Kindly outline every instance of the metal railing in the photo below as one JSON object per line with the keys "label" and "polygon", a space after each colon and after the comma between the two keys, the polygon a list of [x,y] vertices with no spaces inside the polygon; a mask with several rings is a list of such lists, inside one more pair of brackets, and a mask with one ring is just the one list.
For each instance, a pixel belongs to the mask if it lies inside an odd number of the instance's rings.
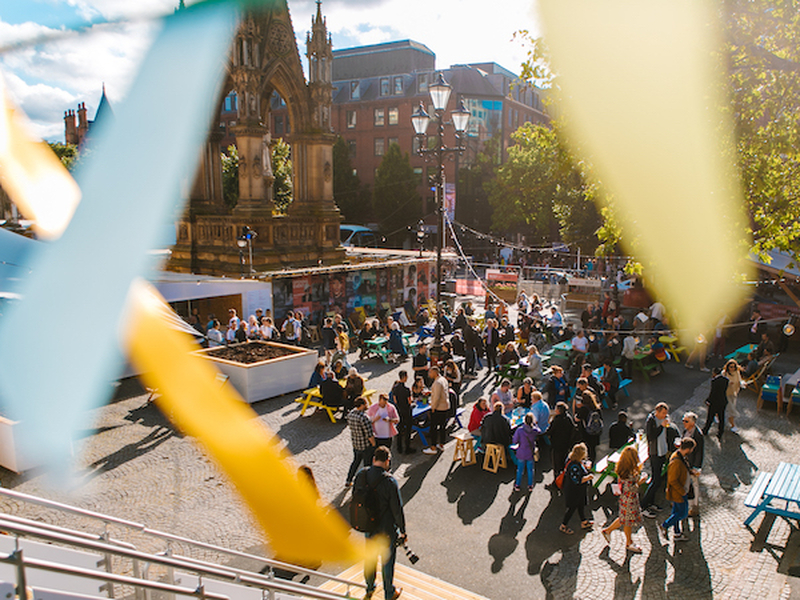
{"label": "metal railing", "polygon": [[[103,524],[103,535],[95,535],[32,521],[16,516],[0,514],[0,529],[22,536],[38,537],[52,542],[64,535],[68,540],[61,543],[94,550],[105,556],[106,575],[110,574],[110,556],[116,556],[130,559],[133,563],[134,581],[148,581],[139,578],[139,562],[158,564],[167,567],[170,571],[177,567],[194,572],[202,572],[220,579],[261,588],[267,591],[279,591],[316,598],[339,600],[351,597],[351,588],[366,588],[365,584],[352,581],[296,565],[199,541],[149,528],[144,524],[38,497],[0,487],[0,495],[31,504],[99,521]],[[173,542],[227,556],[251,560],[265,565],[267,572],[263,574],[214,564],[188,557],[174,556],[171,547]],[[144,535],[166,542],[167,546],[162,554],[150,554],[139,551],[131,544],[112,538],[107,530],[110,524],[130,529]],[[346,591],[344,595],[323,591],[308,585],[286,581],[275,581],[275,570],[288,571],[346,585]],[[106,587],[109,597],[113,597],[113,585]]]}

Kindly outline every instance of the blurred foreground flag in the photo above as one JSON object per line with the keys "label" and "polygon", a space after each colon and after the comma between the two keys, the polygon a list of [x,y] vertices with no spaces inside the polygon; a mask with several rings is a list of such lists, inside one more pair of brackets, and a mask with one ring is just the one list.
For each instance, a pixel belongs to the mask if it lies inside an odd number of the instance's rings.
{"label": "blurred foreground flag", "polygon": [[681,327],[689,335],[706,329],[741,301],[743,289],[740,283],[747,251],[747,227],[738,180],[733,163],[735,156],[732,125],[723,110],[725,103],[721,38],[713,3],[690,0],[649,1],[631,0],[541,0],[540,7],[546,42],[552,54],[552,66],[561,90],[556,99],[565,116],[570,144],[592,162],[601,181],[613,197],[625,241],[636,239],[635,247],[627,246],[647,268],[648,278],[658,296],[678,312]]}
{"label": "blurred foreground flag", "polygon": [[66,228],[80,200],[81,194],[79,187],[58,158],[45,142],[37,139],[30,133],[25,115],[12,104],[8,97],[4,81],[0,76],[0,184],[25,216],[36,221],[34,226],[38,236],[45,239],[58,238]]}
{"label": "blurred foreground flag", "polygon": [[282,559],[302,564],[312,564],[322,561],[357,561],[364,558],[364,542],[351,539],[349,526],[336,511],[321,507],[309,483],[298,475],[288,459],[279,449],[275,436],[258,420],[257,416],[229,384],[220,387],[214,367],[207,361],[193,354],[197,348],[190,336],[169,326],[170,310],[152,287],[140,280],[132,285],[129,297],[130,315],[127,325],[127,338],[131,359],[143,371],[142,379],[160,392],[157,402],[162,411],[184,432],[196,438],[230,479],[249,506],[266,534],[271,547]]}

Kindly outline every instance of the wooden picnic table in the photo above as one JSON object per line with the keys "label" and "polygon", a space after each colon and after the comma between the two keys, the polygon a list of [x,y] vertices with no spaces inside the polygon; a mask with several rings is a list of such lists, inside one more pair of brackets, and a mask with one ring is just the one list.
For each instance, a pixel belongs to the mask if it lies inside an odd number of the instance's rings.
{"label": "wooden picnic table", "polygon": [[774,473],[763,472],[759,474],[745,501],[745,505],[754,509],[745,521],[743,525],[747,526],[761,513],[768,513],[800,521],[800,465],[781,462]]}
{"label": "wooden picnic table", "polygon": [[[306,411],[310,406],[316,409],[325,410],[332,423],[337,423],[335,413],[342,409],[340,406],[330,406],[322,403],[322,394],[318,385],[303,391],[301,396],[293,400],[301,405],[301,416],[304,416]],[[374,389],[365,389],[362,395],[367,401],[369,406],[372,402],[372,396],[378,391]],[[342,379],[337,382],[344,388],[346,385],[346,379]]]}

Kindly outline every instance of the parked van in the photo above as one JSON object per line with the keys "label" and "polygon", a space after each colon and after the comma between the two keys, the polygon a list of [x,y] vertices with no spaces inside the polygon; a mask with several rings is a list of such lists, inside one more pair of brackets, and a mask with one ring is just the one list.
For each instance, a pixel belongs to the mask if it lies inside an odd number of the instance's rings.
{"label": "parked van", "polygon": [[379,247],[382,237],[376,232],[368,227],[357,225],[340,225],[340,239],[342,246],[349,247]]}

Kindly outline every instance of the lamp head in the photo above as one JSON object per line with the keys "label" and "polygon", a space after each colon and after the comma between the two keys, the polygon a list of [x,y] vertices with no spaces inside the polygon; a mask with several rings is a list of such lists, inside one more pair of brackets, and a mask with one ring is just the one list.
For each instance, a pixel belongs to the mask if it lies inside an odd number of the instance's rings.
{"label": "lamp head", "polygon": [[429,90],[434,108],[435,110],[442,111],[446,109],[452,89],[452,86],[445,81],[442,72],[439,72],[437,80],[435,83],[429,86]]}
{"label": "lamp head", "polygon": [[426,134],[427,128],[430,121],[430,117],[425,110],[421,101],[419,105],[412,115],[411,119],[414,130],[418,136],[422,136]]}

